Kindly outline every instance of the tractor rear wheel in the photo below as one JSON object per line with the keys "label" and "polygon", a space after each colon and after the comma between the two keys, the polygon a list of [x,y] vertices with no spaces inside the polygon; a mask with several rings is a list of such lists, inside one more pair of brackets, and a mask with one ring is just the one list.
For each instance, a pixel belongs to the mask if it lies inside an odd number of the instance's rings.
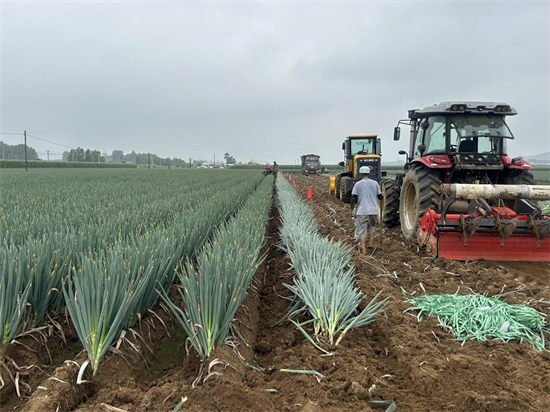
{"label": "tractor rear wheel", "polygon": [[536,185],[533,174],[526,170],[518,169],[510,169],[503,179],[503,184],[516,185]]}
{"label": "tractor rear wheel", "polygon": [[400,202],[400,215],[401,227],[404,238],[411,243],[416,243],[417,234],[419,219],[424,213],[426,209],[432,208],[439,212],[441,199],[440,189],[441,181],[437,172],[422,165],[413,165],[409,171],[405,175],[401,189]]}
{"label": "tractor rear wheel", "polygon": [[[515,185],[535,185],[536,183],[534,177],[532,173],[526,170],[522,169],[511,169],[502,177],[502,184]],[[516,210],[518,200],[504,200],[505,205],[515,210]],[[538,205],[538,201],[534,200],[530,200],[528,201],[536,206]]]}
{"label": "tractor rear wheel", "polygon": [[380,187],[383,198],[381,201],[380,214],[380,221],[384,227],[396,227],[399,223],[399,194],[396,187],[394,179],[384,178],[380,180]]}
{"label": "tractor rear wheel", "polygon": [[335,180],[335,195],[336,199],[340,199],[340,195],[341,177],[342,179],[341,174],[337,174]]}

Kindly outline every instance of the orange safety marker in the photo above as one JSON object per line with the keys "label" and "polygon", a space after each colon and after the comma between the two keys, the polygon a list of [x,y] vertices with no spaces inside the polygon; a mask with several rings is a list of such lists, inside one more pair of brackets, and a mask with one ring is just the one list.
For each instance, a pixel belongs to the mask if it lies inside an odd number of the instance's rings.
{"label": "orange safety marker", "polygon": [[310,186],[308,191],[307,193],[307,197],[309,200],[312,196],[312,187]]}

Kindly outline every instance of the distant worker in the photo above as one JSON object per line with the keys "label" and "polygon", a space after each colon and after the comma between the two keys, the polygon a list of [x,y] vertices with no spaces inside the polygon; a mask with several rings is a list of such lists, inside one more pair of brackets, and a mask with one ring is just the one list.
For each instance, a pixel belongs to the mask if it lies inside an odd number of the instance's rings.
{"label": "distant worker", "polygon": [[278,164],[274,160],[272,171],[273,169],[274,177],[275,178],[277,177],[278,169]]}
{"label": "distant worker", "polygon": [[[355,184],[352,191],[352,197],[350,203],[352,218],[355,218],[355,240],[360,240],[362,253],[366,255],[366,239],[368,235],[368,248],[373,249],[374,230],[377,222],[379,213],[378,200],[383,198],[381,193],[379,184],[374,180],[369,179],[369,174],[372,169],[368,166],[362,166],[359,170],[362,179]],[[356,203],[358,204],[357,211],[354,208]]]}
{"label": "distant worker", "polygon": [[264,176],[268,176],[267,175],[272,173],[272,170],[270,166],[268,165],[266,165],[264,172],[263,171]]}

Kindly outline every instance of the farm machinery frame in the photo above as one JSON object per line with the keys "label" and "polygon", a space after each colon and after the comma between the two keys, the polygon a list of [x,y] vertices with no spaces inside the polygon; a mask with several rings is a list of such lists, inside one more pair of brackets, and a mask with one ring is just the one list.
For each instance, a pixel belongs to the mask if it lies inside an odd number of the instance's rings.
{"label": "farm machinery frame", "polygon": [[380,183],[384,197],[381,216],[385,226],[394,226],[400,223],[403,235],[407,241],[425,247],[430,254],[458,260],[472,260],[482,258],[490,260],[519,260],[550,261],[550,219],[542,213],[536,201],[550,199],[550,186],[536,186],[530,171],[531,165],[521,157],[509,158],[506,143],[515,138],[505,122],[506,116],[517,115],[516,110],[506,103],[457,101],[442,103],[419,110],[409,110],[408,120],[400,120],[394,131],[394,140],[400,140],[400,124],[410,125],[410,138],[409,151],[400,151],[406,158],[404,173]]}

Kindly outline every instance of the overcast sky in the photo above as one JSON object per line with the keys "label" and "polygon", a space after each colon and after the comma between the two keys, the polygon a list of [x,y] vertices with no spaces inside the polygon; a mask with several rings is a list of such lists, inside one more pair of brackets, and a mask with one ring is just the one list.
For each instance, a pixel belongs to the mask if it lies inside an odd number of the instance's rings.
{"label": "overcast sky", "polygon": [[[1,133],[22,132],[71,147],[83,147],[102,151],[149,152],[165,157],[213,159],[229,152],[238,161],[295,162],[303,153],[318,153],[325,164],[342,160],[341,142],[349,134],[378,134],[382,138],[383,158],[387,161],[398,160],[397,150],[408,149],[408,134],[403,130],[401,142],[392,142],[393,127],[407,115],[407,110],[450,100],[506,101],[520,113],[508,121],[517,139],[509,144],[511,155],[530,155],[549,151],[549,6],[547,1],[463,1],[295,2],[70,2],[1,2]],[[46,149],[59,154],[68,149],[29,138],[44,159]],[[19,136],[1,135],[0,139],[11,144],[20,143]]]}

